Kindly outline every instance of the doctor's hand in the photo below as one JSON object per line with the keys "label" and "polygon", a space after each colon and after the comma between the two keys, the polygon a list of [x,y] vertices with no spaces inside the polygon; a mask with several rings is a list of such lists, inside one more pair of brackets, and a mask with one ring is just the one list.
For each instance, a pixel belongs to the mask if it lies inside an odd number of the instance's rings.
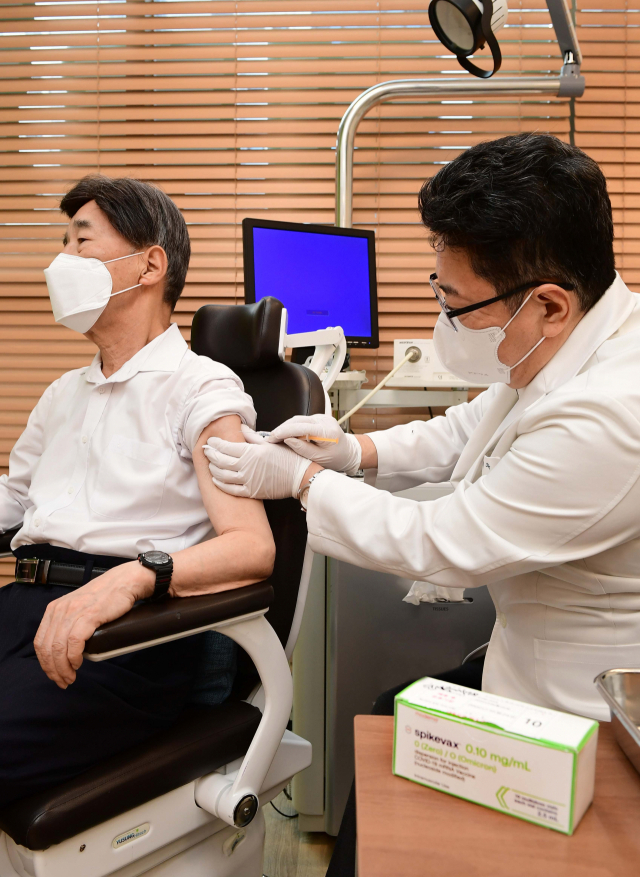
{"label": "doctor's hand", "polygon": [[[309,416],[296,416],[286,421],[271,432],[267,439],[268,442],[283,442],[298,454],[327,468],[353,475],[360,469],[362,452],[360,444],[355,436],[344,432],[332,415],[318,414]],[[310,441],[305,440],[307,436],[317,437]]]}
{"label": "doctor's hand", "polygon": [[123,615],[131,609],[136,601],[152,596],[155,585],[155,572],[144,567],[136,560],[122,564],[102,574],[87,584],[68,593],[48,605],[34,640],[35,651],[41,666],[48,677],[64,690],[76,680],[76,673],[83,661],[84,645],[98,627]]}
{"label": "doctor's hand", "polygon": [[263,499],[279,499],[297,496],[304,475],[309,466],[309,461],[283,445],[270,443],[244,424],[241,428],[247,443],[230,442],[211,436],[204,448],[204,453],[210,463],[209,468],[214,484],[226,493],[236,496]]}

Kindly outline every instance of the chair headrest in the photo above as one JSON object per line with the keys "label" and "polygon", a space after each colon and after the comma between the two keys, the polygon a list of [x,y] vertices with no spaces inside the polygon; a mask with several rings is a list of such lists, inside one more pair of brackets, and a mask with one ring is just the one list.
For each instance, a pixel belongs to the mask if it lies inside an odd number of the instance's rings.
{"label": "chair headrest", "polygon": [[266,368],[279,364],[279,350],[283,304],[273,297],[267,297],[256,303],[232,306],[206,305],[198,310],[193,318],[191,338],[192,350],[199,355],[204,355],[235,370]]}

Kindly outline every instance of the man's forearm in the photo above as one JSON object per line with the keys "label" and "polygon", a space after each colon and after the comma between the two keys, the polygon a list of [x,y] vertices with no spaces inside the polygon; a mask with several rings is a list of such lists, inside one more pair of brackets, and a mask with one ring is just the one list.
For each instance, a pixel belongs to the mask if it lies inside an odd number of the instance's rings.
{"label": "man's forearm", "polygon": [[[187,597],[236,588],[264,580],[271,574],[275,555],[273,548],[260,537],[243,531],[233,531],[172,554],[173,571],[169,593],[171,597]],[[110,580],[117,576],[131,595],[132,604],[137,600],[146,599],[152,596],[155,588],[155,572],[135,561],[117,567],[108,574]],[[98,582],[107,578],[103,575],[94,581]]]}
{"label": "man's forearm", "polygon": [[192,596],[240,587],[268,578],[272,570],[275,553],[274,546],[260,536],[256,536],[246,531],[237,530],[229,532],[194,546],[172,554],[174,566],[169,595],[183,597]]}
{"label": "man's forearm", "polygon": [[[127,613],[137,601],[151,597],[155,589],[156,574],[136,561],[131,561],[115,567],[83,586],[72,591],[49,604],[34,640],[35,650],[43,670],[62,689],[75,681],[77,668],[82,664],[84,644],[98,627]],[[171,596],[186,597],[241,587],[267,578],[271,572],[274,558],[273,542],[261,534],[239,528],[174,554],[174,572],[169,592]]]}

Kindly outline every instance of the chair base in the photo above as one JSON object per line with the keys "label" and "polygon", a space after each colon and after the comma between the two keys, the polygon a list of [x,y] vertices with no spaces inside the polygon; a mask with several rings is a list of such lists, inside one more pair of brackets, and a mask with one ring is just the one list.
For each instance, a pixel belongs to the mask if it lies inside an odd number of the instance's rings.
{"label": "chair base", "polygon": [[[163,795],[42,851],[25,849],[0,831],[0,877],[139,877],[144,874],[153,877],[262,877],[262,862],[264,838],[264,817],[261,809],[246,829],[238,829],[213,816],[195,803],[196,780]],[[261,807],[274,798],[297,772],[311,764],[311,745],[291,732],[286,731],[267,776],[259,798]],[[239,762],[227,765],[225,773],[239,768]]]}
{"label": "chair base", "polygon": [[[244,829],[236,829],[216,820],[210,825],[194,831],[174,842],[110,872],[109,877],[187,877],[262,877],[262,867],[265,832],[263,813],[260,809],[253,822]],[[0,835],[0,874],[4,877],[39,877],[50,872],[41,870],[42,862],[36,863],[32,857],[36,855],[16,845],[5,835]],[[79,855],[74,862],[66,862],[68,877],[85,877],[84,865]]]}
{"label": "chair base", "polygon": [[[261,808],[253,821],[246,829],[237,829],[229,826],[223,831],[219,832],[146,872],[144,877],[214,877],[262,877],[265,831],[265,819]],[[124,874],[120,877],[130,877]]]}

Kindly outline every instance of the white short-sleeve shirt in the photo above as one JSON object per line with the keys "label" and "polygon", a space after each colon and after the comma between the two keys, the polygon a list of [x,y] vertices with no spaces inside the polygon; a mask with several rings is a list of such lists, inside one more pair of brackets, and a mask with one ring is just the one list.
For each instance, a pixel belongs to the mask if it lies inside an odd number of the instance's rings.
{"label": "white short-sleeve shirt", "polygon": [[239,415],[244,423],[255,427],[255,410],[238,377],[224,365],[191,352],[174,323],[166,331],[143,348],[109,378],[104,378],[98,353],[89,367],[68,372],[46,389],[10,455],[9,475],[0,477],[0,533],[23,523],[11,546],[45,542],[89,553],[134,558],[141,552],[153,549],[175,552],[214,535],[200,493],[192,460],[193,447],[208,424],[224,415]]}

